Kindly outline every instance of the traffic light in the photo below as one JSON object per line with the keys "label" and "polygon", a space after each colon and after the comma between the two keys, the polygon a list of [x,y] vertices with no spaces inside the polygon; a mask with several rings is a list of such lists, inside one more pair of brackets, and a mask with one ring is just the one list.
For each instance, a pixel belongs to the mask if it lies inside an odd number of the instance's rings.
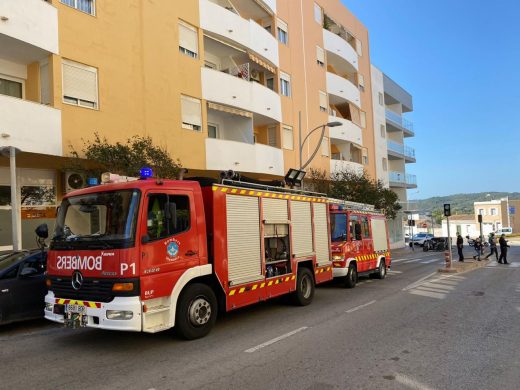
{"label": "traffic light", "polygon": [[415,220],[411,219],[409,219],[408,222],[408,226],[415,226]]}
{"label": "traffic light", "polygon": [[482,215],[480,214],[478,214],[478,223],[482,223]]}
{"label": "traffic light", "polygon": [[451,205],[449,204],[444,204],[444,216],[448,217],[451,216]]}

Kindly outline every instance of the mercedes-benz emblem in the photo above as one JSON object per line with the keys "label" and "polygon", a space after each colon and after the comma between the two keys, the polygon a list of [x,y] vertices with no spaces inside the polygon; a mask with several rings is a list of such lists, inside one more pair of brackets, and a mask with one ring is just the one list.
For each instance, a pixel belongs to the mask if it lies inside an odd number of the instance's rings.
{"label": "mercedes-benz emblem", "polygon": [[74,271],[72,275],[72,278],[71,283],[74,290],[79,290],[81,287],[83,283],[83,278],[82,274],[78,271]]}

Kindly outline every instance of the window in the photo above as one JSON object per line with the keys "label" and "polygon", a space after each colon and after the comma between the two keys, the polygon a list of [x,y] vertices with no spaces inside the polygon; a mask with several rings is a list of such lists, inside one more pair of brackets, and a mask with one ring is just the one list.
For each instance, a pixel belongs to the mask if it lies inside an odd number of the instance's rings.
{"label": "window", "polygon": [[282,138],[283,143],[282,145],[284,149],[293,150],[294,144],[293,135],[293,131],[292,127],[288,126],[283,126],[283,133]]}
{"label": "window", "polygon": [[323,12],[321,6],[317,5],[319,4],[314,3],[314,15],[315,21],[321,25],[323,24]]}
{"label": "window", "polygon": [[217,70],[217,66],[216,64],[206,60],[204,62],[204,67],[207,68]]}
{"label": "window", "polygon": [[484,209],[479,209],[479,215],[485,215],[485,213]]}
{"label": "window", "polygon": [[280,72],[280,91],[283,96],[291,96],[290,80],[290,76],[284,72]]}
{"label": "window", "polygon": [[327,111],[327,105],[328,107],[327,100],[327,95],[325,92],[321,91],[319,91],[319,99],[320,111],[325,112]]}
{"label": "window", "polygon": [[382,138],[386,138],[386,129],[385,125],[380,125],[380,129],[381,135]]}
{"label": "window", "polygon": [[357,38],[355,39],[356,45],[356,51],[358,55],[358,56],[362,56],[362,42],[358,39]]}
{"label": "window", "polygon": [[493,215],[497,215],[497,211],[496,208],[491,208],[490,211],[490,215],[495,216]]}
{"label": "window", "polygon": [[362,164],[364,165],[368,165],[368,149],[366,148],[362,148]]}
{"label": "window", "polygon": [[274,78],[272,77],[270,77],[266,79],[266,87],[274,91]]}
{"label": "window", "polygon": [[278,20],[278,29],[277,27],[278,35],[278,39],[280,43],[287,45],[288,43],[288,24],[283,21],[279,19]]}
{"label": "window", "polygon": [[179,20],[179,52],[193,58],[197,58],[198,54],[198,34],[196,28],[184,22]]}
{"label": "window", "polygon": [[360,91],[364,92],[365,90],[364,76],[362,74],[358,74],[358,84]]}
{"label": "window", "polygon": [[326,156],[328,157],[330,156],[329,139],[328,137],[323,137],[321,144],[321,150],[322,156]]}
{"label": "window", "polygon": [[382,163],[383,171],[387,171],[388,169],[387,158],[382,157],[384,158],[382,158]]}
{"label": "window", "polygon": [[364,111],[360,111],[360,124],[363,129],[366,128],[366,113]]}
{"label": "window", "polygon": [[62,3],[69,6],[91,15],[95,15],[95,0],[60,0],[61,2]]}
{"label": "window", "polygon": [[317,47],[317,64],[322,67],[324,67],[325,63],[325,58],[324,49],[318,46]]}
{"label": "window", "polygon": [[21,265],[20,274],[26,269],[32,269],[31,276],[41,275],[45,273],[46,269],[46,253],[42,256],[41,252],[32,256]]}
{"label": "window", "polygon": [[219,138],[219,132],[218,125],[216,124],[212,124],[208,123],[207,128],[208,126],[208,137],[216,139]]}
{"label": "window", "polygon": [[379,92],[378,95],[379,101],[379,103],[382,107],[384,104],[384,98],[383,93]]}
{"label": "window", "polygon": [[361,225],[359,222],[359,217],[357,216],[350,216],[349,221],[349,226],[350,240],[353,241],[358,241],[362,239],[362,232]]}
{"label": "window", "polygon": [[0,78],[0,94],[14,97],[19,98],[23,98],[23,83],[21,82],[16,81],[4,78]]}
{"label": "window", "polygon": [[274,147],[278,146],[277,145],[276,127],[270,127],[267,129],[268,135],[268,145]]}
{"label": "window", "polygon": [[190,227],[190,209],[188,196],[182,195],[151,194],[148,199],[147,222],[147,233],[151,241],[161,239],[187,231]]}
{"label": "window", "polygon": [[369,238],[370,236],[369,225],[368,221],[368,217],[361,217],[361,221],[363,238]]}
{"label": "window", "polygon": [[62,60],[63,94],[63,101],[66,103],[94,109],[98,109],[98,72],[96,68],[67,60]]}
{"label": "window", "polygon": [[183,95],[181,95],[181,102],[182,128],[191,130],[200,131],[202,122],[201,117],[201,101],[198,99]]}

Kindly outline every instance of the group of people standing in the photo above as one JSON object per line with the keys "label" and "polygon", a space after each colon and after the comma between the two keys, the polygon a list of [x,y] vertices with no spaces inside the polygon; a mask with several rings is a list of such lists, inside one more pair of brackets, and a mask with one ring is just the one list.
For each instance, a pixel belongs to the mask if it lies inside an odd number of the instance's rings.
{"label": "group of people standing", "polygon": [[[503,264],[509,264],[507,260],[507,253],[509,246],[506,239],[503,233],[499,239],[500,257],[498,254],[496,238],[494,233],[490,233],[489,236],[488,241],[490,249],[490,253],[484,258],[487,259],[494,254],[498,263]],[[475,259],[481,262],[481,257],[483,254],[483,248],[484,244],[480,236],[473,241],[473,245],[476,253],[473,257],[474,261]],[[457,232],[457,239],[456,243],[460,262],[464,261],[463,249],[464,241],[460,233],[461,232]],[[469,235],[467,238],[469,239]]]}

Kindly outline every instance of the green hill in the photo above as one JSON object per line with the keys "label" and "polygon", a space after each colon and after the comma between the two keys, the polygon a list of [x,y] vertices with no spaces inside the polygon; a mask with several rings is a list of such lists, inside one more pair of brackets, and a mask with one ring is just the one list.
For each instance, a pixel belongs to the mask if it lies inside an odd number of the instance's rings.
{"label": "green hill", "polygon": [[509,196],[509,200],[520,199],[520,192],[514,192],[510,193],[506,192],[480,192],[482,193],[456,194],[447,196],[435,197],[419,200],[410,200],[410,202],[417,202],[419,210],[430,211],[441,211],[443,208],[443,204],[447,203],[451,204],[452,214],[473,214],[474,210],[473,203],[479,201],[487,201],[500,199]]}

